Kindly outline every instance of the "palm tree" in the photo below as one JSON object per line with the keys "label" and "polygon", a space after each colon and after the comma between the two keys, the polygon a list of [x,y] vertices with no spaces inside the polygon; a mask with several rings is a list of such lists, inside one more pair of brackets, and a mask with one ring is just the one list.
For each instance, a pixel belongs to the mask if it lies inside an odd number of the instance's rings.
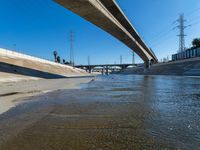
{"label": "palm tree", "polygon": [[57,62],[57,55],[58,55],[57,51],[53,51],[54,59],[55,62]]}
{"label": "palm tree", "polygon": [[61,60],[60,56],[57,56],[57,62],[60,63],[61,61]]}
{"label": "palm tree", "polygon": [[66,62],[64,58],[63,60],[63,64],[67,63]]}
{"label": "palm tree", "polygon": [[200,47],[200,38],[195,38],[192,42],[193,47]]}
{"label": "palm tree", "polygon": [[66,65],[70,65],[70,62],[66,61],[65,63]]}

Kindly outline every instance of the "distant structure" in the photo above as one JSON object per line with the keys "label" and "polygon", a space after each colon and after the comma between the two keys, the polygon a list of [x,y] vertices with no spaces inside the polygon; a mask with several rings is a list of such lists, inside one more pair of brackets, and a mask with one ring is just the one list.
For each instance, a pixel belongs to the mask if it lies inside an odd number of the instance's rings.
{"label": "distant structure", "polygon": [[88,70],[90,74],[91,72],[91,66],[90,61],[90,57],[89,55],[87,59],[88,63],[88,67],[89,65]]}
{"label": "distant structure", "polygon": [[122,59],[123,59],[121,54],[120,59],[120,64],[122,64]]}
{"label": "distant structure", "polygon": [[132,55],[132,64],[135,64],[135,54],[133,50]]}
{"label": "distant structure", "polygon": [[190,48],[185,50],[185,51],[177,53],[178,54],[173,54],[172,57],[172,61],[175,61],[180,60],[193,58],[198,57],[200,57],[200,37],[199,39],[197,38],[193,40],[192,45],[194,45]]}
{"label": "distant structure", "polygon": [[74,32],[72,31],[70,31],[70,63],[73,67],[74,65],[74,51],[73,47],[74,39]]}
{"label": "distant structure", "polygon": [[184,16],[184,14],[180,14],[179,20],[178,18],[176,21],[177,23],[178,21],[178,26],[174,27],[179,29],[179,35],[176,36],[179,36],[179,51],[177,52],[181,52],[185,51],[185,35],[186,37],[185,32],[185,28],[189,27],[187,26],[185,26],[186,19],[185,21]]}
{"label": "distant structure", "polygon": [[88,66],[90,66],[90,57],[89,55],[87,61],[88,59]]}
{"label": "distant structure", "polygon": [[193,58],[198,57],[200,57],[200,47],[194,47],[190,48],[186,50],[183,52],[182,52],[175,54],[172,55],[172,61],[175,61],[180,60]]}

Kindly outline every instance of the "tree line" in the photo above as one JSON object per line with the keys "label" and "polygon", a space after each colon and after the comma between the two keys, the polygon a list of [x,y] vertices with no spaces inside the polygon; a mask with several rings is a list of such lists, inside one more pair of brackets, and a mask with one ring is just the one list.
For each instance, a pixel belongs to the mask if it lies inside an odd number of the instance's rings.
{"label": "tree line", "polygon": [[55,62],[57,63],[61,63],[69,65],[71,65],[71,63],[67,61],[64,59],[63,58],[61,62],[61,57],[59,56],[57,51],[53,51],[54,59]]}
{"label": "tree line", "polygon": [[192,42],[193,48],[197,48],[200,47],[200,38],[195,38]]}

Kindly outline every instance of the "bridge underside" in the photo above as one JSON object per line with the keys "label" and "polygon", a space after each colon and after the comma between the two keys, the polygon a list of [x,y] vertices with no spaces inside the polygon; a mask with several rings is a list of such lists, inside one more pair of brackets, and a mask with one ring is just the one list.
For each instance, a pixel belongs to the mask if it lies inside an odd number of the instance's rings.
{"label": "bridge underside", "polygon": [[157,59],[155,55],[146,45],[140,37],[134,28],[130,23],[121,10],[115,2],[114,0],[53,0],[55,1],[61,5],[75,13],[94,24],[112,35],[125,44],[134,51],[142,58],[144,62],[148,62],[150,61],[157,62]]}

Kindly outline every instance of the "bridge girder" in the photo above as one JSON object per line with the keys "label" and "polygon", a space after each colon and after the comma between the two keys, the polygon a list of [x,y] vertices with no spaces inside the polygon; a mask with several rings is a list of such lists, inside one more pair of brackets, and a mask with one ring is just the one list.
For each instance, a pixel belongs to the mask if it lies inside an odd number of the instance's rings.
{"label": "bridge girder", "polygon": [[110,34],[122,42],[138,54],[143,60],[145,62],[153,61],[155,64],[157,61],[157,59],[155,55],[151,49],[149,49],[131,24],[114,0],[53,0],[55,1],[61,5],[75,13],[94,24]]}

